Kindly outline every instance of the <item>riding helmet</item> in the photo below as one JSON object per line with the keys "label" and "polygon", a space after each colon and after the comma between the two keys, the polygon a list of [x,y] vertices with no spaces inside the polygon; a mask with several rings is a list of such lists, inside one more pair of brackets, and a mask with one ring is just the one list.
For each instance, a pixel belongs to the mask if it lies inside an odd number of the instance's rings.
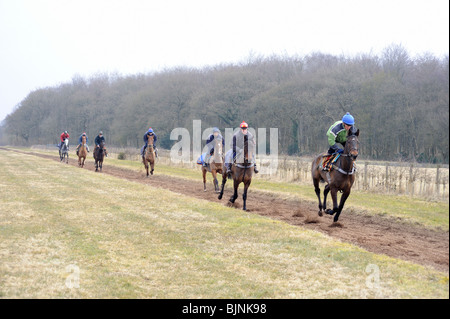
{"label": "riding helmet", "polygon": [[240,124],[240,128],[248,128],[248,124],[244,121]]}
{"label": "riding helmet", "polygon": [[343,116],[342,121],[343,123],[349,125],[353,125],[355,124],[354,117],[348,112]]}

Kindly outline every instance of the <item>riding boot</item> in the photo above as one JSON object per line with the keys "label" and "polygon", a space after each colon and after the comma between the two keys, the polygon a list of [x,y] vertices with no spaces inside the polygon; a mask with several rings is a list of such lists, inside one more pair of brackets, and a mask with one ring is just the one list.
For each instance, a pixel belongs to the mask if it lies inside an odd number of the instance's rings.
{"label": "riding boot", "polygon": [[231,174],[232,163],[228,163],[227,165],[227,169],[226,174]]}
{"label": "riding boot", "polygon": [[156,147],[154,149],[156,159],[158,156],[158,149]]}
{"label": "riding boot", "polygon": [[256,163],[254,166],[254,171],[256,175],[257,173],[258,175],[259,171],[257,168]]}

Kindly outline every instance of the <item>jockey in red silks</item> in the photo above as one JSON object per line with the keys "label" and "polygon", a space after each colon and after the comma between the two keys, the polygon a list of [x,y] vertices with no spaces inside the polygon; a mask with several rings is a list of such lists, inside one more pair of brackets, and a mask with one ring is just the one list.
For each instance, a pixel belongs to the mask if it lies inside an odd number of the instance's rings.
{"label": "jockey in red silks", "polygon": [[60,135],[60,140],[62,141],[58,144],[60,151],[61,149],[61,148],[66,138],[67,140],[69,137],[69,135],[67,131],[65,131]]}

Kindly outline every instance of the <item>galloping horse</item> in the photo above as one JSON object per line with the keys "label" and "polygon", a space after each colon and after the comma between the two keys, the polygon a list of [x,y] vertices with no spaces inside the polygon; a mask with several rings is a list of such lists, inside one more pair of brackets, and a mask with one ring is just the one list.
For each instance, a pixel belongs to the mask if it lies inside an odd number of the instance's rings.
{"label": "galloping horse", "polygon": [[[331,215],[335,214],[334,218],[334,222],[337,222],[344,206],[345,202],[350,194],[351,188],[354,182],[356,169],[354,163],[358,155],[359,147],[359,142],[358,138],[359,134],[359,129],[354,133],[348,133],[347,141],[344,148],[343,153],[338,155],[339,157],[333,165],[331,171],[324,171],[322,168],[323,161],[328,154],[320,154],[313,160],[311,170],[315,192],[319,201],[319,216],[322,216],[322,210]],[[324,197],[323,206],[320,197],[319,182],[328,182],[323,191]],[[333,209],[326,209],[326,199],[330,191],[333,202]],[[339,190],[343,193],[340,200],[339,207],[337,204],[337,193]]]}
{"label": "galloping horse", "polygon": [[60,162],[61,162],[65,161],[68,165],[69,155],[69,140],[67,137],[64,141],[59,153],[60,153]]}
{"label": "galloping horse", "polygon": [[[254,145],[249,145],[248,140],[244,140],[244,159],[243,163],[234,162],[231,169],[231,176],[233,179],[234,192],[229,201],[230,203],[234,203],[238,196],[238,187],[240,183],[244,183],[243,202],[243,210],[247,210],[246,204],[247,196],[247,192],[251,182],[254,170],[254,165],[255,165],[252,161],[254,150],[253,151]],[[222,199],[225,185],[227,180],[226,168],[224,166],[223,170],[221,190],[218,199]],[[236,157],[239,158],[239,156]]]}
{"label": "galloping horse", "polygon": [[202,171],[204,187],[204,191],[206,191],[206,175],[209,170],[213,176],[213,183],[215,188],[215,192],[219,194],[219,183],[217,178],[217,174],[223,174],[224,170],[224,157],[222,145],[222,138],[215,138],[214,151],[213,155],[210,158],[208,165],[208,167],[202,166]]}
{"label": "galloping horse", "polygon": [[155,160],[155,154],[153,145],[154,141],[154,135],[151,136],[149,136],[146,149],[144,154],[143,157],[143,163],[145,167],[146,171],[146,176],[148,177],[149,175],[149,165],[151,169],[150,174],[153,175]]}
{"label": "galloping horse", "polygon": [[104,147],[105,143],[103,142],[101,142],[100,147],[96,147],[93,153],[95,161],[95,165],[96,171],[95,169],[96,173],[100,167],[100,171],[102,171],[102,165],[106,151]]}
{"label": "galloping horse", "polygon": [[87,156],[86,143],[86,136],[82,136],[82,142],[80,147],[78,151],[78,161],[79,167],[83,168],[84,166],[85,160]]}

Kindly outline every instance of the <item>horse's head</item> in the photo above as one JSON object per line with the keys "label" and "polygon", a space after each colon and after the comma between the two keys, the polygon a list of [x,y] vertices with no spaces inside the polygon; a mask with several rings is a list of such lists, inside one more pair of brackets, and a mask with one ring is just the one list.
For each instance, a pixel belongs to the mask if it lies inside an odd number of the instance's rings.
{"label": "horse's head", "polygon": [[359,134],[359,129],[355,131],[357,132],[350,131],[348,132],[346,145],[345,143],[344,153],[347,154],[353,158],[353,160],[357,160],[356,159],[359,154],[359,142],[358,138]]}
{"label": "horse's head", "polygon": [[246,164],[250,163],[253,161],[253,157],[255,145],[253,142],[246,140],[245,139],[244,146],[244,160]]}
{"label": "horse's head", "polygon": [[213,159],[215,163],[221,163],[222,161],[223,155],[222,138],[218,137],[216,138],[215,139],[214,146],[214,150]]}
{"label": "horse's head", "polygon": [[152,134],[153,135],[148,135],[148,141],[147,143],[149,147],[150,145],[153,149],[154,139],[154,135]]}

